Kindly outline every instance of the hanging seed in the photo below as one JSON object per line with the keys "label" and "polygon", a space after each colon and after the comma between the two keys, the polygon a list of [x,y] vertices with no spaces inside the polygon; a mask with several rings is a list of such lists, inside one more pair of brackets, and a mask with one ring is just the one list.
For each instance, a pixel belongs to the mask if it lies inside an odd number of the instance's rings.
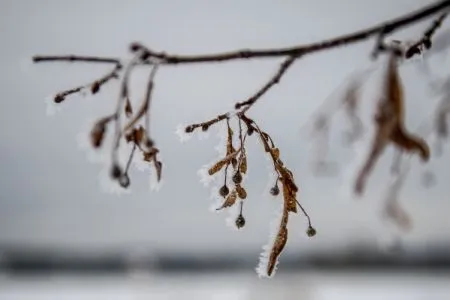
{"label": "hanging seed", "polygon": [[238,214],[240,215],[236,218],[235,223],[236,227],[239,229],[245,226],[245,221],[246,223],[245,219],[242,214]]}
{"label": "hanging seed", "polygon": [[311,226],[309,226],[307,230],[307,233],[308,237],[312,237],[316,235],[316,230]]}
{"label": "hanging seed", "polygon": [[241,173],[239,171],[237,172],[233,175],[232,179],[235,184],[239,184],[241,183],[243,178],[242,177]]}
{"label": "hanging seed", "polygon": [[270,190],[270,194],[274,196],[275,196],[279,195],[280,191],[279,187],[277,186],[279,185],[277,185],[273,186]]}
{"label": "hanging seed", "polygon": [[224,185],[219,189],[219,193],[222,197],[226,197],[229,193],[229,188],[225,185]]}

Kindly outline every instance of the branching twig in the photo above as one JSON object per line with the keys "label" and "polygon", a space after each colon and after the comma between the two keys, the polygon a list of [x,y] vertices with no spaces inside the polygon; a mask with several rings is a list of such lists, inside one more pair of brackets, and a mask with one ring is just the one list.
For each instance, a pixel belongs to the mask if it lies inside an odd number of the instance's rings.
{"label": "branching twig", "polygon": [[[397,55],[392,58],[387,78],[389,83],[384,96],[387,100],[381,103],[376,121],[378,128],[370,155],[356,183],[356,192],[362,192],[365,179],[388,142],[396,145],[405,150],[418,152],[424,161],[429,160],[429,150],[426,143],[405,131],[403,119],[403,96],[396,67],[397,58],[403,57],[407,59],[422,52],[422,47],[431,48],[431,39],[437,29],[442,23],[450,6],[450,0],[437,2],[418,10],[389,21],[355,32],[314,43],[281,48],[263,49],[250,49],[199,55],[176,55],[152,50],[142,44],[136,42],[131,44],[129,49],[133,58],[128,64],[124,64],[121,59],[106,57],[66,55],[60,56],[34,56],[32,61],[36,63],[57,61],[114,64],[114,69],[96,81],[57,94],[54,101],[58,103],[62,102],[65,96],[79,92],[90,86],[92,94],[97,93],[103,84],[118,76],[122,70],[120,93],[114,113],[100,119],[95,125],[91,133],[91,142],[96,149],[101,146],[107,125],[111,122],[115,122],[115,136],[113,142],[111,175],[125,189],[130,183],[128,172],[136,148],[142,152],[143,160],[153,164],[159,182],[161,178],[162,164],[157,158],[158,151],[150,137],[150,106],[155,74],[159,66],[221,62],[237,60],[271,58],[284,58],[277,71],[258,91],[245,100],[235,104],[233,111],[221,114],[210,120],[190,125],[185,128],[185,133],[190,133],[199,128],[206,132],[211,126],[226,120],[228,137],[226,145],[226,155],[217,161],[207,172],[211,176],[220,171],[224,170],[224,183],[218,193],[225,199],[219,210],[233,206],[240,198],[240,213],[234,224],[241,229],[245,224],[242,209],[243,202],[247,197],[247,192],[243,185],[243,174],[247,174],[247,155],[245,147],[246,138],[256,132],[272,161],[277,179],[270,192],[274,197],[281,192],[277,184],[281,185],[284,204],[281,221],[268,257],[268,262],[263,271],[270,276],[275,269],[279,257],[288,239],[287,221],[289,213],[297,213],[299,207],[308,221],[307,235],[311,237],[316,234],[309,215],[297,199],[299,188],[294,178],[294,174],[285,166],[280,157],[280,152],[271,136],[260,128],[255,121],[246,115],[247,111],[278,83],[295,61],[306,55],[356,43],[374,37],[378,37],[375,52],[388,51]],[[437,13],[442,13],[433,23],[420,40],[405,50],[400,47],[401,43],[385,44],[385,38],[391,33]],[[134,117],[128,91],[128,82],[131,72],[135,66],[148,66],[152,68],[148,80],[146,93]],[[121,138],[134,143],[124,171],[120,167],[117,154]],[[228,121],[232,117],[239,118],[239,149],[234,149],[232,142],[233,132]],[[356,101],[349,103],[349,114],[357,125]],[[121,118],[124,101],[126,101],[124,111],[127,121],[123,127]],[[226,177],[232,168],[232,182],[228,184]],[[144,118],[145,123],[144,127],[137,124]],[[246,125],[247,131],[243,133],[242,122]],[[232,190],[227,187],[231,184]]]}

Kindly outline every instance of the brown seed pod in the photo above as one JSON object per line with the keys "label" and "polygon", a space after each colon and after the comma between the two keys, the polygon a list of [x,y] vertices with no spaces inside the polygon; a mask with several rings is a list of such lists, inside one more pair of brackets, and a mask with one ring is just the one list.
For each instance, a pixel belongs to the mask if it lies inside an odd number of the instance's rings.
{"label": "brown seed pod", "polygon": [[229,193],[229,188],[225,185],[224,185],[219,189],[219,193],[222,197],[226,197]]}
{"label": "brown seed pod", "polygon": [[241,173],[238,171],[233,175],[232,179],[235,184],[239,184],[241,183],[243,178],[242,177]]}
{"label": "brown seed pod", "polygon": [[270,190],[270,194],[274,196],[275,196],[279,195],[280,191],[279,187],[277,186],[279,185],[274,185]]}
{"label": "brown seed pod", "polygon": [[311,226],[309,226],[306,233],[307,233],[308,237],[312,237],[316,235],[316,230]]}
{"label": "brown seed pod", "polygon": [[242,214],[239,214],[235,221],[235,224],[238,229],[239,229],[245,226],[246,221],[245,220],[245,219]]}

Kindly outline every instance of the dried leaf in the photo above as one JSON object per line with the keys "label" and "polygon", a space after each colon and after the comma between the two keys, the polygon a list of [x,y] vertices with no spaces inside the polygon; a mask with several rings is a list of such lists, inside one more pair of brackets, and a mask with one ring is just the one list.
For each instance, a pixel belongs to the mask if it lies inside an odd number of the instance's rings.
{"label": "dried leaf", "polygon": [[108,116],[103,118],[102,118],[95,123],[92,129],[90,134],[91,142],[94,148],[99,148],[101,145],[103,141],[105,132],[106,132],[106,125],[112,120],[112,116]]}
{"label": "dried leaf", "polygon": [[233,158],[235,158],[240,151],[240,149],[239,149],[234,152],[228,155],[224,158],[215,163],[208,171],[208,174],[212,176],[213,175],[219,171],[226,165],[230,163]]}
{"label": "dried leaf", "polygon": [[279,159],[280,153],[279,149],[277,148],[272,148],[270,151],[275,161]]}
{"label": "dried leaf", "polygon": [[391,140],[394,144],[400,148],[405,151],[412,152],[417,152],[420,156],[423,161],[428,161],[430,157],[430,149],[426,141],[418,136],[411,135],[401,126],[397,126],[393,131],[391,135]]}
{"label": "dried leaf", "polygon": [[285,183],[283,178],[281,178],[281,179],[283,194],[285,208],[287,211],[297,213],[296,197],[296,193],[290,188],[289,184],[287,184]]}
{"label": "dried leaf", "polygon": [[271,276],[273,272],[278,259],[286,244],[288,239],[288,231],[287,227],[288,217],[288,213],[285,209],[283,212],[282,222],[281,220],[280,228],[275,239],[275,241],[270,253],[267,269],[267,276]]}
{"label": "dried leaf", "polygon": [[247,157],[245,151],[242,151],[242,156],[241,163],[239,169],[241,173],[246,174],[248,166],[247,165]]}
{"label": "dried leaf", "polygon": [[218,210],[220,210],[224,208],[230,207],[234,205],[237,199],[237,192],[234,188],[229,195],[227,197],[220,208],[215,209]]}
{"label": "dried leaf", "polygon": [[159,151],[157,148],[151,148],[150,150],[143,152],[143,159],[148,162],[150,162],[154,160],[155,156]]}
{"label": "dried leaf", "polygon": [[247,192],[246,191],[241,185],[237,184],[236,186],[236,190],[237,194],[240,199],[246,199],[247,195]]}

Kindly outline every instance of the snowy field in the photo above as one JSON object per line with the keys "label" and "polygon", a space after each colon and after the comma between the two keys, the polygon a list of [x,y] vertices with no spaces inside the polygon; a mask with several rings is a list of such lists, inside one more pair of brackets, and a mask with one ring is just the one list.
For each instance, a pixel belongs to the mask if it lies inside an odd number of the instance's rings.
{"label": "snowy field", "polygon": [[279,274],[273,279],[258,279],[254,273],[208,273],[201,275],[186,274],[182,275],[157,275],[137,273],[126,276],[65,275],[45,276],[16,276],[2,275],[0,282],[0,300],[141,300],[147,299],[156,300],[172,300],[179,299],[212,300],[291,299],[314,300],[342,299],[349,300],[375,299],[386,300],[445,300],[450,299],[450,273],[422,274],[410,273],[376,273],[306,272],[304,273]]}

